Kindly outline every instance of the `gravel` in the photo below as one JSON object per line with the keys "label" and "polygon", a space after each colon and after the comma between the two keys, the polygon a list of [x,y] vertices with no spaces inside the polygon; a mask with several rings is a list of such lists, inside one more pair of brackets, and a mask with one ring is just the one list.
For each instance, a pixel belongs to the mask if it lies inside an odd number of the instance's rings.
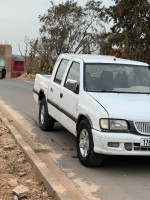
{"label": "gravel", "polygon": [[25,155],[21,150],[12,137],[11,133],[9,131],[2,122],[0,119],[0,200],[22,200],[20,199],[29,200],[52,200],[52,198],[48,196],[48,194],[45,189],[42,182],[39,182],[34,171],[31,166],[26,159]]}

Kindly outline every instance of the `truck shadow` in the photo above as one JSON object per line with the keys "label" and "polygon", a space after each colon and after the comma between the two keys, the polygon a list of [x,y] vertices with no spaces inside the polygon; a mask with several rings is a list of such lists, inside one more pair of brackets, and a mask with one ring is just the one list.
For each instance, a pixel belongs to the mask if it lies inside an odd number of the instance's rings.
{"label": "truck shadow", "polygon": [[146,156],[106,156],[103,163],[101,167],[99,167],[99,168],[107,170],[109,169],[117,171],[117,170],[121,171],[128,170],[134,172],[134,173],[139,172],[139,170],[144,173],[145,172],[149,172],[150,168],[150,157]]}

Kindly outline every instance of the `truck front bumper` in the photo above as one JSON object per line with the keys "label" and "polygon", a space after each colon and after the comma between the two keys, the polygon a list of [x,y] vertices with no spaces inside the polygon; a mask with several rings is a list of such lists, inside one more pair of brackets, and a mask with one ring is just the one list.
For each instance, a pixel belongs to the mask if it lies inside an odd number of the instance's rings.
{"label": "truck front bumper", "polygon": [[92,129],[93,138],[94,144],[94,152],[102,154],[113,155],[125,155],[150,156],[150,145],[148,148],[148,146],[146,147],[140,146],[141,139],[150,139],[150,136],[139,135],[127,133],[122,133],[106,132],[102,132]]}

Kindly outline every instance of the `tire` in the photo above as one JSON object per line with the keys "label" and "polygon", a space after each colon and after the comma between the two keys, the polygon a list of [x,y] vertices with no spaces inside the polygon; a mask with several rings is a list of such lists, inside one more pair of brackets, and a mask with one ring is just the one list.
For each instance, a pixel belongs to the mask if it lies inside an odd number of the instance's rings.
{"label": "tire", "polygon": [[39,125],[40,129],[44,131],[49,131],[47,130],[51,131],[53,129],[54,125],[54,119],[48,114],[48,110],[47,105],[45,98],[43,98],[40,103],[39,110]]}
{"label": "tire", "polygon": [[98,154],[94,152],[93,136],[92,135],[91,128],[89,124],[88,120],[85,119],[81,121],[78,127],[77,134],[76,143],[77,153],[80,161],[84,166],[89,167],[96,167],[100,166],[103,160],[103,156],[102,154]]}

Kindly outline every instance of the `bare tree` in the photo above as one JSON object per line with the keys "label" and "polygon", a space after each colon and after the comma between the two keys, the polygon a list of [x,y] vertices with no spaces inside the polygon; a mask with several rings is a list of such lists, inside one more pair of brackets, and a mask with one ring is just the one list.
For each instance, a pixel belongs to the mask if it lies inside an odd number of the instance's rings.
{"label": "bare tree", "polygon": [[30,45],[30,41],[28,37],[26,36],[25,36],[23,41],[21,40],[18,44],[18,49],[20,53],[21,57],[23,57],[25,61],[25,72],[26,70],[28,74],[29,72],[28,65],[29,65],[28,61],[29,61]]}
{"label": "bare tree", "polygon": [[26,62],[28,60],[30,49],[30,41],[28,37],[26,36],[25,36],[23,41],[21,40],[18,44],[18,49],[20,53],[20,54],[24,59]]}

